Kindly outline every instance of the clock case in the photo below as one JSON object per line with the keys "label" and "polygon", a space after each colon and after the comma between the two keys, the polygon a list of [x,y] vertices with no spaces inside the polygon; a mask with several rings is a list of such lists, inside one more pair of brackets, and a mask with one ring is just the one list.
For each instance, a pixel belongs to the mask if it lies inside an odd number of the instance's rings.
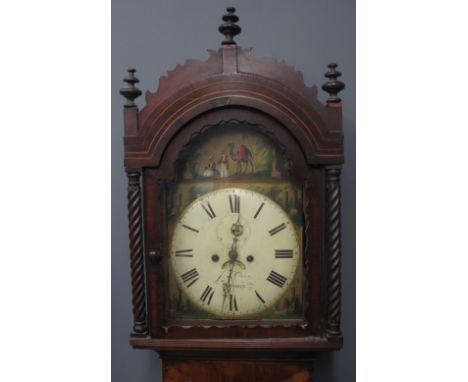
{"label": "clock case", "polygon": [[[128,212],[133,314],[134,321],[130,341],[132,347],[153,349],[165,355],[191,353],[216,355],[242,351],[244,356],[314,353],[318,351],[337,350],[343,346],[340,326],[341,308],[340,172],[343,161],[342,106],[338,93],[344,88],[335,65],[330,63],[326,83],[321,87],[330,95],[324,105],[317,98],[317,86],[305,86],[301,72],[272,58],[253,57],[250,49],[239,48],[232,38],[241,31],[231,8],[220,29],[226,38],[218,50],[210,50],[207,60],[189,60],[160,78],[158,91],[145,93],[145,105],[140,111],[134,101],[141,95],[134,69],[129,69],[121,94],[127,99],[124,108],[125,146],[125,168],[128,178]],[[167,279],[169,248],[167,227],[165,184],[176,181],[175,163],[195,138],[209,129],[222,128],[223,124],[237,122],[254,126],[282,148],[292,161],[291,180],[302,185],[302,207],[304,223],[303,264],[305,272],[304,292],[304,319],[299,323],[278,322],[273,325],[263,325],[261,321],[253,322],[214,320],[210,322],[185,321],[181,324],[169,323],[166,316]]]}

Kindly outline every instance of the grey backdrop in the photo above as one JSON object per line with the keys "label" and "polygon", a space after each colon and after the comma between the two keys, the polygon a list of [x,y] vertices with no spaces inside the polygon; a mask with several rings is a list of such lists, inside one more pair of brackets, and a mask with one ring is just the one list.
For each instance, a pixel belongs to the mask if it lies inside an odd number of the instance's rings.
{"label": "grey backdrop", "polygon": [[[316,382],[349,382],[355,380],[355,4],[354,0],[237,0],[228,2],[212,0],[185,1],[181,0],[112,0],[112,378],[113,382],[161,382],[161,363],[156,353],[143,350],[133,350],[128,344],[128,336],[132,326],[126,207],[126,178],[123,169],[123,154],[122,137],[123,133],[122,112],[123,99],[118,93],[127,67],[134,66],[141,81],[139,87],[144,91],[157,89],[158,78],[188,58],[207,58],[206,49],[218,49],[222,36],[216,31],[227,5],[236,6],[243,32],[235,39],[241,47],[253,47],[254,55],[270,55],[282,60],[302,71],[306,84],[323,84],[327,63],[334,61],[338,63],[347,89],[342,92],[345,142],[345,166],[342,174],[343,206],[343,305],[342,326],[344,337],[344,348],[338,353],[319,355],[316,366]],[[323,101],[326,97],[321,90],[318,97]],[[138,106],[142,106],[144,96],[139,98]]]}

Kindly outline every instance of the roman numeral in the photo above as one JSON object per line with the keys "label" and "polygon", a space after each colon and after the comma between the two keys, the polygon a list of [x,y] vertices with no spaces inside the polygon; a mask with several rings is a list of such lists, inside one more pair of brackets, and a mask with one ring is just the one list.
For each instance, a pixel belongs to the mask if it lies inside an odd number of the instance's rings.
{"label": "roman numeral", "polygon": [[274,228],[269,231],[270,235],[272,236],[285,229],[287,224],[283,223],[278,226]]}
{"label": "roman numeral", "polygon": [[[214,292],[214,289],[209,286],[207,286],[201,296],[200,299],[202,302],[207,302],[207,305],[210,305]],[[208,300],[208,301],[205,300],[209,299]]]}
{"label": "roman numeral", "polygon": [[234,311],[232,310],[238,311],[237,300],[236,302],[236,297],[232,295],[230,295],[230,299],[229,308],[230,311]]}
{"label": "roman numeral", "polygon": [[293,256],[293,250],[275,250],[275,258],[292,258]]}
{"label": "roman numeral", "polygon": [[264,304],[265,304],[265,301],[259,293],[255,290],[255,293],[259,300]]}
{"label": "roman numeral", "polygon": [[196,268],[194,268],[181,275],[182,281],[187,284],[187,288],[194,284],[197,280],[198,282],[199,277],[198,270],[197,272]]}
{"label": "roman numeral", "polygon": [[230,195],[229,196],[229,200],[231,213],[240,213],[240,196],[238,195],[232,194]]}
{"label": "roman numeral", "polygon": [[186,250],[181,250],[175,251],[175,256],[178,257],[193,257],[193,249],[184,249]]}
{"label": "roman numeral", "polygon": [[282,288],[287,280],[287,278],[283,276],[272,270],[266,280],[281,288]]}
{"label": "roman numeral", "polygon": [[187,225],[184,224],[181,226],[187,229],[196,233],[200,233],[198,232],[200,231]]}
{"label": "roman numeral", "polygon": [[205,203],[203,203],[201,205],[202,207],[211,219],[215,218],[216,216],[212,207],[209,202],[206,202],[206,206]]}
{"label": "roman numeral", "polygon": [[262,209],[264,205],[264,202],[262,202],[255,214],[254,217],[254,219],[256,219]]}

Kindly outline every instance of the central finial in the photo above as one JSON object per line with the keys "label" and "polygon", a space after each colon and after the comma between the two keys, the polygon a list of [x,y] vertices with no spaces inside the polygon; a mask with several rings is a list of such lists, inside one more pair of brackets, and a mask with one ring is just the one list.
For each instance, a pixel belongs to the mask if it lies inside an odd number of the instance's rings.
{"label": "central finial", "polygon": [[236,45],[236,43],[233,39],[236,35],[240,34],[241,30],[240,26],[236,24],[239,20],[239,17],[235,13],[236,9],[233,7],[227,7],[227,13],[222,17],[223,23],[218,28],[220,33],[224,34],[225,38],[221,45]]}

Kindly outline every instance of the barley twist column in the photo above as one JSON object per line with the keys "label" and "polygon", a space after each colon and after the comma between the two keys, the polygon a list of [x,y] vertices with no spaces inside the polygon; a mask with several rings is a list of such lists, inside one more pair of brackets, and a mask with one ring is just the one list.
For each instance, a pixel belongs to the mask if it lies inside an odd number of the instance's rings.
{"label": "barley twist column", "polygon": [[141,192],[140,185],[140,171],[127,171],[128,181],[128,210],[129,232],[129,242],[131,267],[132,298],[134,323],[132,336],[144,336],[148,333],[146,318],[146,303],[144,277],[143,229],[142,224]]}
{"label": "barley twist column", "polygon": [[341,319],[341,204],[340,175],[341,169],[337,167],[326,168],[327,215],[327,278],[328,282],[327,287],[327,314],[326,331],[328,337],[341,337],[340,321]]}

